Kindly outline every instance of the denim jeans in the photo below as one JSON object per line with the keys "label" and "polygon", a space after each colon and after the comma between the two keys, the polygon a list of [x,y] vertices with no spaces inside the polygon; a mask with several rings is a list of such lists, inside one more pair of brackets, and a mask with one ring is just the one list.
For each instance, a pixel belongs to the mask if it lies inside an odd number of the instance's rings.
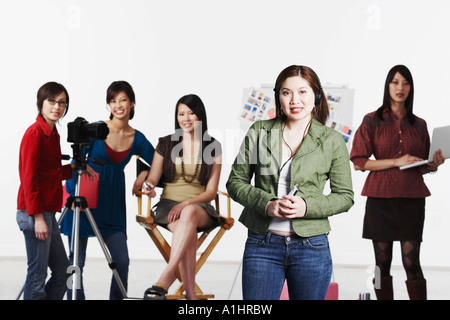
{"label": "denim jeans", "polygon": [[285,280],[287,280],[290,300],[324,300],[330,283],[332,271],[332,263],[328,240],[328,236],[325,234],[307,238],[300,237],[296,235],[290,236],[281,236],[268,232],[261,235],[249,231],[244,253],[242,278],[243,294],[244,300],[279,300]]}
{"label": "denim jeans", "polygon": [[[108,236],[102,236],[105,243],[111,256],[112,261],[116,263],[116,268],[122,283],[127,291],[127,285],[129,265],[129,258],[127,244],[127,238],[125,232],[118,232]],[[80,287],[77,291],[77,300],[85,300],[85,297],[83,281],[83,269],[85,265],[87,244],[88,244],[88,238],[80,238],[79,241],[78,262],[78,266],[80,269]],[[112,277],[109,300],[119,300],[124,298],[118,284],[113,275]],[[67,289],[67,299],[72,300],[72,289]],[[73,265],[73,252],[71,252],[69,256],[69,261],[70,265]],[[71,245],[72,238],[69,237],[69,248]],[[108,263],[105,257],[105,264]]]}
{"label": "denim jeans", "polygon": [[[27,275],[24,290],[24,300],[41,300],[45,299],[58,300],[63,299],[66,289],[66,282],[68,277],[67,270],[69,265],[65,249],[60,234],[60,230],[57,222],[55,218],[55,213],[49,212],[44,212],[44,218],[49,230],[49,235],[48,240],[40,240],[35,237],[35,220],[34,216],[28,216],[27,212],[18,210],[16,215],[16,219],[20,229],[24,233],[27,255]],[[48,267],[51,271],[51,276],[46,284],[47,272]]]}

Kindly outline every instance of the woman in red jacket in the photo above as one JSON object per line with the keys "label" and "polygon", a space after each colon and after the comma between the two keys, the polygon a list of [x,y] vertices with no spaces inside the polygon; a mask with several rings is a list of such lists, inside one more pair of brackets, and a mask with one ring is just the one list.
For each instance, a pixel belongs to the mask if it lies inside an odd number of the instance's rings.
{"label": "woman in red jacket", "polygon": [[[61,162],[62,158],[60,144],[60,138],[55,123],[67,113],[69,104],[69,96],[67,90],[60,84],[53,82],[45,83],[37,92],[37,107],[39,113],[34,124],[27,129],[23,137],[20,148],[19,165],[20,184],[17,202],[17,223],[24,234],[26,247],[28,268],[24,292],[24,299],[62,299],[66,291],[67,269],[69,265],[66,253],[60,236],[60,232],[55,217],[55,212],[60,211],[62,207],[62,180],[72,178],[72,164],[62,166]],[[47,275],[47,266],[52,270],[51,278],[45,283]],[[88,167],[87,172],[91,175],[93,170]]]}

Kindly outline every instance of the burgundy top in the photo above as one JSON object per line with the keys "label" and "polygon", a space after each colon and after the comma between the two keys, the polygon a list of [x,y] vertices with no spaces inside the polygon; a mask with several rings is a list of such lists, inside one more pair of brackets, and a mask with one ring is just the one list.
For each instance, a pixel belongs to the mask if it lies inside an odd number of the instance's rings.
{"label": "burgundy top", "polygon": [[[415,116],[415,122],[412,126],[407,118],[403,118],[400,125],[390,109],[383,110],[383,121],[377,116],[375,112],[370,113],[365,116],[361,125],[355,133],[350,159],[354,164],[360,167],[364,166],[372,155],[376,160],[398,158],[406,154],[408,154],[419,157],[427,160],[430,147],[430,140],[426,123],[423,119]],[[421,198],[429,196],[430,193],[424,182],[422,174],[418,166],[410,169],[402,170],[395,168],[378,171],[370,171],[362,191],[363,196],[382,198]]]}
{"label": "burgundy top", "polygon": [[128,149],[124,151],[119,151],[119,152],[114,150],[105,143],[105,146],[106,150],[111,162],[114,164],[118,163],[126,159],[130,150],[131,149]]}

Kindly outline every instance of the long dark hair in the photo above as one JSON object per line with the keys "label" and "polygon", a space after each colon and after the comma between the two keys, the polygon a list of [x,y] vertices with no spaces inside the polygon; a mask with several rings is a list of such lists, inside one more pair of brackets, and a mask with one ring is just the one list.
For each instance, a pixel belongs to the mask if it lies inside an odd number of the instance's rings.
{"label": "long dark hair", "polygon": [[[202,163],[198,179],[202,185],[206,185],[212,169],[212,161],[216,156],[219,151],[221,155],[221,150],[215,148],[220,146],[216,140],[208,134],[207,117],[205,107],[202,100],[196,94],[189,94],[182,97],[177,101],[175,111],[175,131],[179,133],[181,129],[177,119],[178,107],[181,103],[190,108],[202,123],[201,142],[202,140]],[[182,141],[183,135],[177,134],[172,135],[171,150],[173,150],[174,146]],[[206,159],[205,150],[207,147],[210,152],[208,155],[208,159]],[[182,149],[180,149],[181,154],[178,156],[182,156]],[[208,147],[213,144],[214,148]]]}
{"label": "long dark hair", "polygon": [[313,91],[315,95],[315,101],[314,118],[320,122],[321,124],[325,124],[329,115],[329,109],[321,83],[316,73],[310,68],[306,66],[295,65],[291,65],[283,70],[278,76],[276,80],[274,89],[275,97],[276,113],[276,117],[284,121],[286,117],[282,112],[279,96],[282,84],[288,78],[296,76],[299,76],[308,82]]}
{"label": "long dark hair", "polygon": [[405,99],[406,116],[411,125],[415,123],[415,117],[413,113],[414,86],[413,79],[412,75],[410,71],[406,66],[402,65],[397,65],[392,67],[387,76],[385,82],[383,102],[382,106],[377,109],[376,113],[379,119],[383,120],[383,113],[385,109],[391,109],[391,98],[389,90],[389,86],[397,72],[401,74],[406,80],[410,85],[410,91],[406,100]]}
{"label": "long dark hair", "polygon": [[[127,95],[130,101],[130,102],[135,103],[135,95],[134,91],[132,87],[128,82],[124,81],[113,81],[107,89],[106,102],[108,105],[110,102],[118,93],[123,92]],[[134,105],[130,111],[129,120],[133,119],[135,111]],[[110,121],[113,117],[112,112],[110,115]]]}

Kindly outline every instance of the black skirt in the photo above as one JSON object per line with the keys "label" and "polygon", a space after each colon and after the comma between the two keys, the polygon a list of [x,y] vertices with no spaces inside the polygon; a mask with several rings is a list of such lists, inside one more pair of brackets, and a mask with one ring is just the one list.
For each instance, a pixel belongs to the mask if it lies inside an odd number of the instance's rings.
{"label": "black skirt", "polygon": [[366,204],[366,209],[363,228],[363,238],[381,241],[422,241],[422,237],[424,224],[425,208],[425,198],[374,198],[368,197]]}

